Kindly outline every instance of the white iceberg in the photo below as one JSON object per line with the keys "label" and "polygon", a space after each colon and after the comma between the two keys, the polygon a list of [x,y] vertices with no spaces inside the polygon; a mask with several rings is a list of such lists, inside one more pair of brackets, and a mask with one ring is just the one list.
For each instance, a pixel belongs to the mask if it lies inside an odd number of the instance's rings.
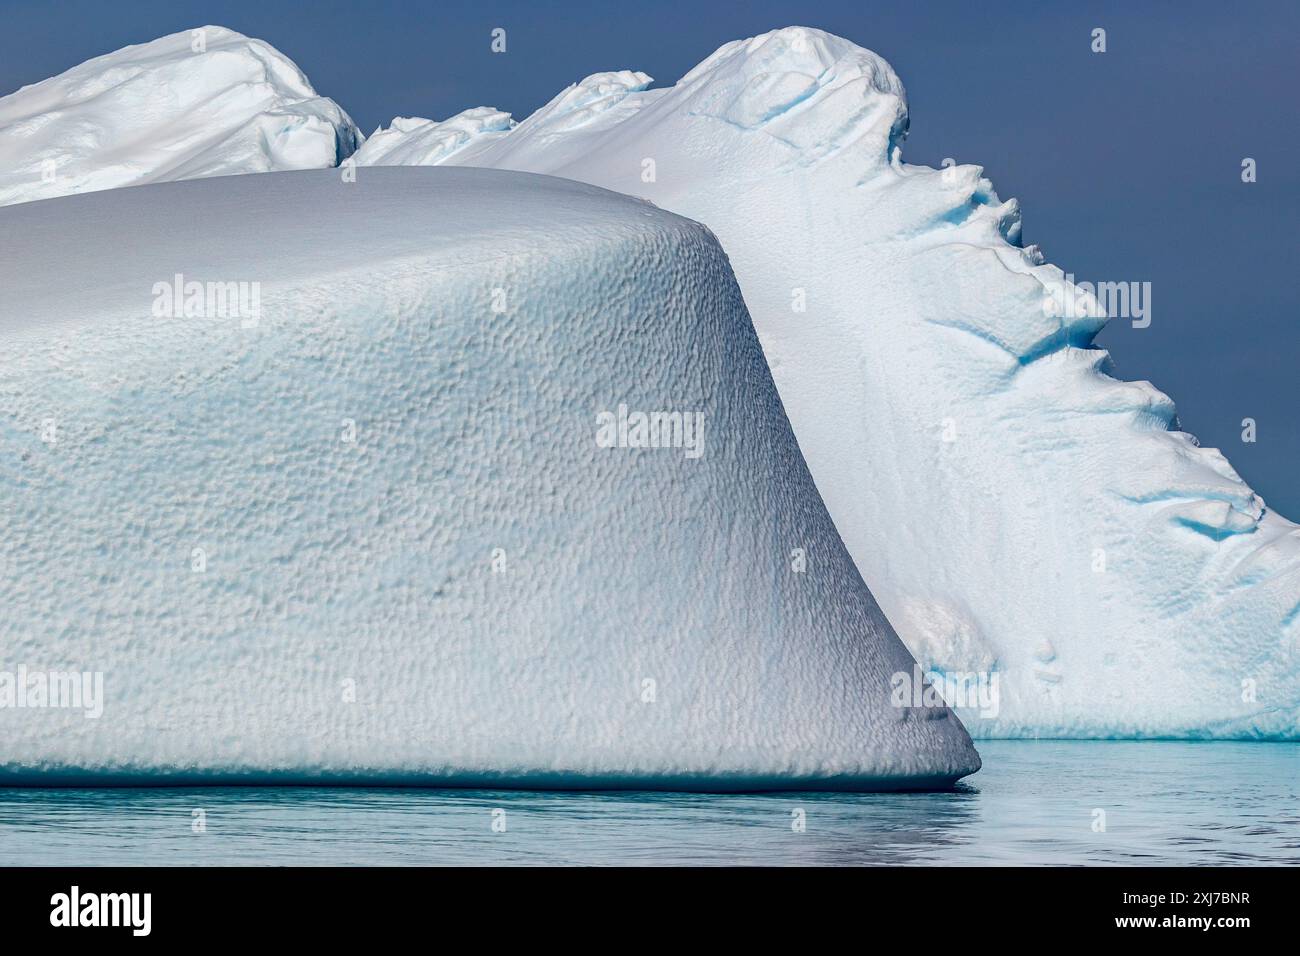
{"label": "white iceberg", "polygon": [[797,26],[725,45],[669,89],[647,89],[641,74],[602,74],[576,85],[511,130],[467,139],[435,161],[554,174],[639,196],[710,226],[727,250],[809,468],[859,569],[903,639],[928,668],[955,681],[997,676],[1001,696],[996,715],[959,710],[975,736],[1135,736],[1296,738],[1300,728],[1300,528],[1266,508],[1221,455],[1178,430],[1173,402],[1150,384],[1114,378],[1108,353],[1090,344],[1106,320],[1033,248],[1021,249],[1018,203],[1000,200],[978,166],[931,169],[903,164],[899,154],[909,121],[903,85],[884,59],[843,39]]}
{"label": "white iceberg", "polygon": [[805,468],[726,258],[708,229],[637,200],[565,180],[488,169],[362,169],[354,183],[337,170],[238,176],[102,192],[1,208],[0,507],[0,778],[9,782],[338,781],[683,788],[900,788],[944,785],[980,766],[966,731],[946,707],[896,693],[914,665],[862,582]]}
{"label": "white iceberg", "polygon": [[318,96],[301,70],[270,45],[222,27],[210,26],[174,34],[91,59],[57,76],[26,87],[0,99],[0,205],[123,186],[231,174],[334,166],[352,153],[363,139],[347,114],[332,100]]}

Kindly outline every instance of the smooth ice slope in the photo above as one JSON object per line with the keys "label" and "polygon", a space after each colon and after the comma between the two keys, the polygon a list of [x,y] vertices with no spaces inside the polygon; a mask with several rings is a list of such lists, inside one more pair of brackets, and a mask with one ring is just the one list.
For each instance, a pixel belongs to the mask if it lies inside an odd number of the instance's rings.
{"label": "smooth ice slope", "polygon": [[[801,458],[724,254],[708,230],[642,202],[577,183],[495,170],[363,169],[354,184],[334,170],[241,176],[96,193],[0,209],[0,507],[0,671],[104,671],[103,717],[71,709],[0,707],[0,766],[20,780],[301,779],[649,787],[908,787],[946,784],[980,765],[966,733],[946,708],[892,707],[891,676],[913,666],[844,550]],[[617,408],[704,414],[690,447],[598,447],[597,415]],[[260,283],[259,314],[171,316],[164,296],[177,273],[187,282]]]}
{"label": "smooth ice slope", "polygon": [[[809,467],[861,572],[910,649],[928,666],[952,675],[998,674],[1001,706],[995,718],[959,711],[974,735],[1248,737],[1300,737],[1300,530],[1265,507],[1220,454],[1178,431],[1173,402],[1148,383],[1116,380],[1107,353],[1090,344],[1105,321],[1094,314],[1045,314],[1044,299],[1064,286],[1063,272],[1020,245],[1017,201],[1001,202],[978,166],[939,170],[902,164],[899,147],[908,125],[904,87],[884,59],[845,40],[812,29],[790,28],[723,46],[669,89],[646,90],[642,82],[604,83],[605,74],[571,88],[510,132],[471,140],[442,161],[556,174],[637,195],[709,225],[727,249]],[[583,111],[564,108],[576,95]]]}
{"label": "smooth ice slope", "polygon": [[89,60],[64,73],[0,98],[0,205],[121,186],[240,173],[333,166],[353,152],[363,138],[345,112],[330,99],[318,96],[302,71],[270,45],[218,26],[173,34]]}

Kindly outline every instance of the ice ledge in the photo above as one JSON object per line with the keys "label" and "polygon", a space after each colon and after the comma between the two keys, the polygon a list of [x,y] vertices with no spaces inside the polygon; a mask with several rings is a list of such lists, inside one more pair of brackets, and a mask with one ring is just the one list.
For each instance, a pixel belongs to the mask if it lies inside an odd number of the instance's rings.
{"label": "ice ledge", "polygon": [[[965,730],[943,705],[919,711],[891,703],[890,678],[914,665],[857,574],[804,466],[725,256],[706,228],[624,195],[549,177],[469,168],[358,168],[354,182],[334,170],[230,177],[101,192],[0,209],[0,235],[23,237],[0,262],[5,297],[0,336],[12,358],[0,372],[0,608],[0,668],[103,674],[102,715],[33,705],[0,708],[4,773],[11,782],[321,781],[536,786],[907,788],[945,785],[980,766]],[[703,454],[693,457],[675,443],[603,445],[596,437],[600,412],[623,406],[705,416]],[[179,274],[189,283],[262,283],[257,316],[157,308],[156,289]]]}

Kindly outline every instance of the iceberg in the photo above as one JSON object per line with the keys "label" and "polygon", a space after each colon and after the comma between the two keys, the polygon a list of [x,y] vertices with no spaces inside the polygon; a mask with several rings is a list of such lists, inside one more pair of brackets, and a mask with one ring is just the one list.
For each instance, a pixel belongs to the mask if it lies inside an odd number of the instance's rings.
{"label": "iceberg", "polygon": [[[909,121],[904,86],[886,60],[846,40],[815,29],[793,27],[726,44],[669,88],[650,89],[643,74],[601,74],[572,86],[518,125],[464,140],[432,161],[558,175],[631,194],[708,225],[728,253],[794,430],[822,496],[861,573],[912,653],[941,684],[997,678],[1000,707],[958,711],[975,736],[1300,738],[1300,528],[1267,508],[1219,453],[1180,431],[1173,402],[1149,383],[1119,380],[1107,352],[1092,343],[1107,317],[1093,297],[1021,240],[1019,204],[1001,199],[977,165],[936,169],[905,164],[900,156]],[[387,156],[358,155],[358,163],[399,161],[401,130],[390,130]]]}
{"label": "iceberg", "polygon": [[916,666],[863,583],[806,469],[725,254],[707,228],[642,201],[563,179],[488,169],[367,167],[210,178],[58,198],[0,208],[0,333],[7,358],[0,371],[0,779],[7,783],[322,782],[699,789],[943,787],[980,766],[960,720],[927,693],[900,702],[895,688]]}
{"label": "iceberg", "polygon": [[364,140],[350,118],[333,100],[318,96],[300,69],[270,45],[216,25],[170,35],[89,60],[64,73],[0,98],[0,206],[113,187],[220,175],[336,166]]}

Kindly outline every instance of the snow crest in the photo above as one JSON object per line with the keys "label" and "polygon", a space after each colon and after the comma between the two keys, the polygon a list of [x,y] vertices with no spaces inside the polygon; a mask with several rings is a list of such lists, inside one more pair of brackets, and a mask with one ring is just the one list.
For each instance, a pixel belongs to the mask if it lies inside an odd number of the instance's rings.
{"label": "snow crest", "polygon": [[300,69],[270,45],[222,27],[209,26],[164,37],[86,61],[60,75],[29,86],[0,99],[0,205],[130,185],[232,174],[334,166],[352,153],[363,139],[349,117],[333,100],[318,96]]}
{"label": "snow crest", "polygon": [[377,129],[352,157],[356,165],[434,165],[442,163],[477,137],[507,132],[515,125],[509,114],[489,107],[481,107],[467,110],[442,122],[419,118],[396,117],[388,128]]}

